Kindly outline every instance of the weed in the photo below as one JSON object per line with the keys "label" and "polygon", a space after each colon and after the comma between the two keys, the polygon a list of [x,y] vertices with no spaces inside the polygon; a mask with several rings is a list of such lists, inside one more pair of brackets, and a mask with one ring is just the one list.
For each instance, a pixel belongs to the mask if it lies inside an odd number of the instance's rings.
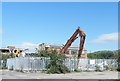
{"label": "weed", "polygon": [[14,70],[13,66],[8,70]]}
{"label": "weed", "polygon": [[101,68],[97,66],[94,67],[96,67],[95,71],[97,72],[101,72],[103,71],[99,69]]}
{"label": "weed", "polygon": [[0,69],[7,69],[7,67],[3,67]]}
{"label": "weed", "polygon": [[74,72],[81,72],[81,70],[75,69]]}

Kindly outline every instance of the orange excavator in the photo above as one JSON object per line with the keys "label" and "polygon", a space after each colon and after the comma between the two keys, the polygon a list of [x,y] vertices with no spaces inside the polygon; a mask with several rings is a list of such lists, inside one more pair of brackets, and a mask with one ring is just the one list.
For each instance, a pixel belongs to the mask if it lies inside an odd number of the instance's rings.
{"label": "orange excavator", "polygon": [[83,31],[79,28],[78,28],[67,42],[62,49],[60,53],[64,54],[71,45],[73,41],[74,43],[74,39],[75,41],[78,37],[77,38],[78,33],[80,37],[80,44],[78,54],[78,58],[80,58],[83,50],[85,40],[86,34],[83,32],[85,31]]}

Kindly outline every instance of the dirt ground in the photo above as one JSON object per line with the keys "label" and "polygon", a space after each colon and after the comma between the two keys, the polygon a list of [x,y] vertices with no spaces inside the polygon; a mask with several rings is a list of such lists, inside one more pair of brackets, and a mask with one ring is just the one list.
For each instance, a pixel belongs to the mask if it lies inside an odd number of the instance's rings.
{"label": "dirt ground", "polygon": [[111,71],[97,72],[75,72],[63,74],[46,74],[41,72],[33,73],[25,73],[13,71],[5,70],[0,70],[0,77],[2,77],[2,79],[118,79],[118,74],[120,74],[116,71]]}

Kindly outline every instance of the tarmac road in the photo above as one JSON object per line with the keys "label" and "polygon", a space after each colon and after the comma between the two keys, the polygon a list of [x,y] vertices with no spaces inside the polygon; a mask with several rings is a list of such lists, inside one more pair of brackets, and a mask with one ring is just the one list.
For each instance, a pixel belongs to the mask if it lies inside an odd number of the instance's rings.
{"label": "tarmac road", "polygon": [[46,74],[41,72],[31,73],[25,73],[13,71],[5,70],[0,70],[0,75],[2,78],[3,79],[118,79],[118,72],[116,71],[111,71],[97,72],[77,72],[62,74]]}

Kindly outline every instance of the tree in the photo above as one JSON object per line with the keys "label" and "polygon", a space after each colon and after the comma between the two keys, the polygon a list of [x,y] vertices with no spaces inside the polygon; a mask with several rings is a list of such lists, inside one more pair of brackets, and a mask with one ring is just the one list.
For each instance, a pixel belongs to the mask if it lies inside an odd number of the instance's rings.
{"label": "tree", "polygon": [[2,65],[0,61],[0,66],[1,64],[2,68],[6,68],[7,59],[10,58],[12,58],[10,54],[8,53],[9,54],[4,54],[0,53],[0,60],[4,60],[3,61]]}
{"label": "tree", "polygon": [[29,55],[32,57],[49,57],[50,56],[49,51],[44,50],[37,53],[33,53]]}
{"label": "tree", "polygon": [[63,62],[64,62],[64,58],[65,58],[63,54],[59,54],[55,51],[53,50],[49,52],[50,54],[50,63],[48,64],[48,68],[47,73],[53,73],[51,74],[58,73],[58,74],[63,73],[70,72],[66,66],[65,66]]}
{"label": "tree", "polygon": [[50,59],[49,65],[48,63],[46,67],[47,67],[47,73],[52,73],[52,74],[56,73],[60,74],[58,73],[63,73],[70,72],[66,66],[64,64],[64,57],[65,59],[64,54],[59,54],[57,51],[53,50],[48,51],[44,50],[39,52],[37,53],[39,54],[34,53],[36,54],[32,54],[29,56],[36,57],[49,57]]}
{"label": "tree", "polygon": [[98,52],[90,53],[88,54],[88,58],[95,59],[117,59],[118,55],[118,53],[114,51],[96,51]]}
{"label": "tree", "polygon": [[7,60],[8,58],[12,58],[12,56],[8,53],[9,54],[4,54],[0,53],[0,59],[3,60]]}

